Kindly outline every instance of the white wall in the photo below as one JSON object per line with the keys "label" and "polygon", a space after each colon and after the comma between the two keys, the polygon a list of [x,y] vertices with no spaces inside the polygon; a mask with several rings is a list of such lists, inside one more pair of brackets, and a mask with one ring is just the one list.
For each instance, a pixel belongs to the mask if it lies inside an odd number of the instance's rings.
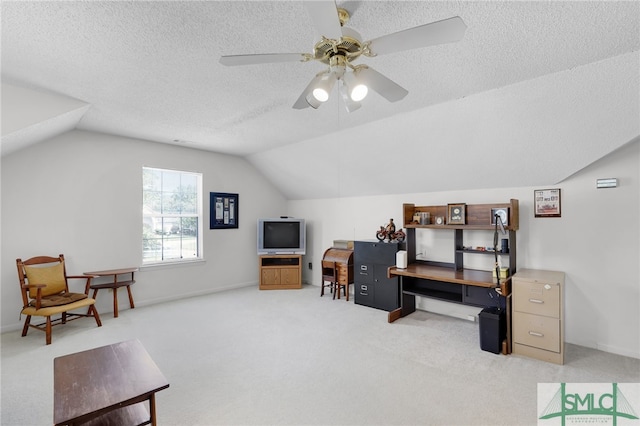
{"label": "white wall", "polygon": [[[65,254],[68,273],[141,265],[142,189],[142,167],[146,166],[202,172],[204,195],[204,262],[178,266],[146,268],[137,273],[133,292],[137,306],[247,285],[257,285],[256,218],[286,214],[286,201],[278,190],[271,186],[245,159],[174,146],[81,131],[74,131],[2,157],[1,169],[2,197],[1,323],[3,331],[17,328],[21,301],[15,263],[16,258],[26,259],[33,256]],[[209,230],[209,193],[213,191],[239,193],[239,229]],[[110,294],[98,293],[97,308],[103,316],[113,311]],[[129,309],[125,291],[120,291],[119,307]]]}
{"label": "white wall", "polygon": [[[74,131],[1,158],[2,199],[1,220],[1,311],[2,331],[19,328],[18,316],[20,300],[15,265],[16,257],[26,258],[40,254],[66,254],[69,273],[136,265],[141,264],[141,170],[143,165],[204,172],[204,194],[212,191],[239,192],[239,230],[208,230],[208,200],[205,196],[204,263],[145,269],[137,275],[134,293],[137,306],[246,285],[257,285],[257,259],[255,245],[255,222],[257,218],[287,214],[308,219],[308,244],[303,280],[319,285],[318,266],[324,251],[336,239],[373,239],[376,229],[391,217],[401,222],[402,204],[435,205],[451,202],[481,203],[504,202],[512,198],[520,199],[520,229],[518,233],[518,267],[560,270],[566,273],[566,341],[640,359],[640,297],[639,242],[640,186],[639,182],[640,142],[636,141],[555,186],[562,189],[562,218],[533,218],[533,190],[548,186],[342,198],[289,202],[243,159],[178,147],[81,131]],[[616,176],[620,184],[617,189],[595,190],[595,179]],[[98,295],[99,312],[107,315],[113,310],[108,295]],[[448,310],[453,304],[431,304],[428,300],[419,306],[431,310]],[[120,308],[128,308],[125,294],[120,299]],[[403,173],[400,167],[397,171],[399,190]],[[308,261],[317,267],[309,271]]]}
{"label": "white wall", "polygon": [[[533,218],[533,191],[548,186],[378,196],[289,201],[289,214],[307,219],[310,236],[304,271],[306,281],[320,285],[320,273],[317,269],[325,249],[331,246],[334,239],[374,239],[377,228],[393,217],[399,224],[402,219],[402,204],[440,205],[452,202],[479,203],[501,203],[513,198],[520,199],[520,229],[517,234],[517,268],[532,268],[564,271],[566,275],[565,310],[566,341],[619,354],[640,358],[640,219],[640,186],[639,181],[640,143],[636,140],[553,187],[561,188],[562,218]],[[463,317],[464,310],[459,306],[422,299],[420,308]],[[596,178],[618,177],[619,188],[596,190]],[[397,170],[399,190],[402,185],[402,168]],[[486,232],[487,245],[492,244],[493,233]],[[309,270],[307,266],[310,261],[317,268]],[[452,262],[453,246],[449,246]]]}

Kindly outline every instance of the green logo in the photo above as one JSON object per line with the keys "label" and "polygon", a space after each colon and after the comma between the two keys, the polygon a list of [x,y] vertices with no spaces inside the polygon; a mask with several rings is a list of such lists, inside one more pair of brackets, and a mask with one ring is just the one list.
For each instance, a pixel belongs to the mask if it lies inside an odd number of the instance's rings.
{"label": "green logo", "polygon": [[[566,383],[561,383],[559,387],[538,418],[544,420],[559,418],[562,426],[566,424],[568,418],[574,423],[611,423],[616,426],[619,419],[640,420],[631,404],[620,390],[617,383],[607,384],[594,384],[584,383],[570,384],[568,389]],[[541,397],[539,383],[538,390],[538,397]],[[629,384],[633,387],[639,384]],[[638,404],[634,397],[634,404]],[[539,422],[540,425],[546,422]],[[631,422],[635,424],[640,422]]]}

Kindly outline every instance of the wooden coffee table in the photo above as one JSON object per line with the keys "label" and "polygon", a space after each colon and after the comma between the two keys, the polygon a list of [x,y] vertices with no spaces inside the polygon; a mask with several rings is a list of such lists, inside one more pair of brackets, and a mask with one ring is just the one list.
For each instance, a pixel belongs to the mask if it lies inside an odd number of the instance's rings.
{"label": "wooden coffee table", "polygon": [[155,393],[169,387],[167,380],[160,371],[143,346],[138,340],[131,340],[59,357],[54,359],[54,425],[78,424],[89,425],[156,425],[155,400]]}

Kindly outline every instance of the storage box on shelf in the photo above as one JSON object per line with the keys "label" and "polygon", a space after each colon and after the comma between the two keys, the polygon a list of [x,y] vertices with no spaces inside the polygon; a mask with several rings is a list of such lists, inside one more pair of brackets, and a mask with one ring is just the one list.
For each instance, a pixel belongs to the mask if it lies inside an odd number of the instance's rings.
{"label": "storage box on shelf", "polygon": [[513,353],[519,354],[558,364],[564,364],[564,322],[563,308],[564,272],[526,269],[521,269],[513,277]]}

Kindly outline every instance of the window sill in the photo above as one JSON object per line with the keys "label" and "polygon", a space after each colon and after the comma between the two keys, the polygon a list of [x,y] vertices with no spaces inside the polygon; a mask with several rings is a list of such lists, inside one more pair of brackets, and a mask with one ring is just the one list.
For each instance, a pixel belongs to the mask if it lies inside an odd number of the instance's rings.
{"label": "window sill", "polygon": [[156,263],[145,264],[139,267],[140,270],[150,270],[167,268],[187,266],[191,266],[195,264],[202,264],[206,263],[206,260],[202,258],[198,259],[188,260]]}

